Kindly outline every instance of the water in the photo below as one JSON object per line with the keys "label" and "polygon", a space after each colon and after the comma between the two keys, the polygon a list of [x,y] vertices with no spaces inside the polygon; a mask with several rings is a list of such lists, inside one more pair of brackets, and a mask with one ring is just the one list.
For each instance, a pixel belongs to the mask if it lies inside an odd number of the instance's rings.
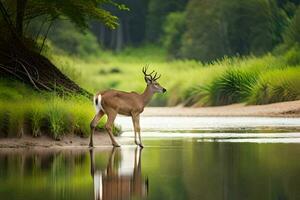
{"label": "water", "polygon": [[[120,148],[114,149],[109,147],[97,148],[90,152],[88,148],[36,149],[0,149],[0,199],[44,199],[70,199],[74,200],[91,199],[166,199],[179,200],[183,199],[232,200],[249,199],[262,200],[271,199],[292,200],[300,199],[300,161],[300,146],[299,142],[300,135],[297,131],[286,133],[207,133],[197,132],[197,128],[203,125],[195,123],[186,131],[184,125],[177,123],[173,124],[176,129],[165,129],[165,131],[159,131],[167,120],[172,124],[172,118],[165,118],[153,123],[154,118],[143,118],[142,122],[145,127],[143,134],[145,148],[141,150],[133,145],[125,145]],[[298,126],[298,118],[281,120],[274,118],[266,118],[263,124],[272,129],[277,125],[294,128]],[[128,129],[120,139],[121,142],[132,140],[132,134],[130,126],[130,119],[119,118],[118,122]],[[223,127],[218,125],[225,122],[221,120],[215,120],[215,125],[219,128],[210,127],[215,131]],[[155,124],[155,128],[147,126],[147,122]],[[238,124],[230,128],[240,128]],[[196,132],[191,131],[191,127],[195,127]],[[244,125],[248,125],[244,117]]]}
{"label": "water", "polygon": [[[246,129],[269,128],[300,128],[300,118],[286,118],[280,117],[276,118],[272,117],[152,117],[146,116],[148,117],[141,117],[140,124],[144,131],[181,131],[192,130],[196,131],[203,130],[238,129]],[[131,118],[127,117],[117,117],[116,122],[121,125],[123,130],[132,130],[132,125]]]}

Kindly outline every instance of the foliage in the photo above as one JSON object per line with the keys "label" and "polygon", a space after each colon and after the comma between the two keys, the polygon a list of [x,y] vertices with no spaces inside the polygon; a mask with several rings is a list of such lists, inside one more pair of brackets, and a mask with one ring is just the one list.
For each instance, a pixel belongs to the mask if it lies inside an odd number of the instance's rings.
{"label": "foliage", "polygon": [[[252,0],[248,1],[228,0],[222,1],[218,0],[210,1],[205,1],[190,0],[186,10],[186,18],[187,28],[184,34],[182,46],[182,53],[185,57],[190,58],[198,59],[202,61],[210,61],[221,58],[225,55],[231,56],[236,54],[243,55],[247,55],[251,53],[256,55],[260,55],[269,51],[281,40],[281,33],[278,29],[286,26],[287,17],[284,11],[278,7],[275,1],[270,1]],[[206,12],[198,12],[203,9]]]}
{"label": "foliage", "polygon": [[253,104],[265,104],[284,101],[291,101],[300,99],[300,72],[299,68],[286,68],[282,69],[278,69],[269,71],[261,75],[256,85],[252,88],[250,99],[249,97],[248,103]]}
{"label": "foliage", "polygon": [[123,10],[119,10],[113,7],[108,7],[107,9],[116,16],[118,17],[118,21],[119,25],[116,29],[111,29],[104,26],[101,22],[95,21],[91,21],[91,30],[96,37],[99,43],[103,48],[112,50],[119,51],[125,47],[131,45],[138,45],[144,42],[145,38],[146,30],[146,23],[147,7],[148,1],[142,0],[122,0],[123,3],[130,8],[130,12],[124,12]]}
{"label": "foliage", "polygon": [[294,46],[290,48],[290,49],[286,51],[284,55],[284,59],[287,64],[287,65],[294,66],[300,65],[300,53],[299,55],[300,50],[300,46],[298,45],[294,45]]}
{"label": "foliage", "polygon": [[48,15],[52,18],[63,18],[61,19],[67,18],[79,27],[83,28],[88,27],[88,19],[95,19],[103,22],[107,26],[113,28],[117,27],[117,17],[112,15],[112,14],[103,8],[104,4],[111,4],[118,7],[120,9],[127,9],[123,4],[117,4],[110,0],[74,0],[66,0],[62,1],[56,0],[49,1],[45,0],[29,0],[26,6],[25,19],[29,20],[38,16]]}
{"label": "foliage", "polygon": [[88,30],[84,32],[83,32],[78,31],[74,25],[68,22],[59,22],[55,23],[54,27],[49,33],[49,38],[51,42],[56,47],[68,53],[83,57],[88,57],[93,55],[95,56],[99,55],[99,51],[100,47],[95,36]]}
{"label": "foliage", "polygon": [[178,58],[181,56],[180,53],[181,44],[182,40],[182,36],[184,32],[185,28],[185,13],[181,12],[171,12],[166,18],[166,20],[164,26],[164,32],[163,43],[169,54],[170,55],[176,58]]}
{"label": "foliage", "polygon": [[161,35],[162,37],[163,29],[163,24],[169,12],[181,11],[184,10],[187,0],[177,0],[167,1],[153,0],[149,0],[148,7],[148,14],[146,20],[146,35],[147,41],[154,42],[159,42]]}
{"label": "foliage", "polygon": [[[79,29],[84,30],[88,28],[91,20],[99,21],[109,28],[114,29],[118,26],[118,18],[104,8],[108,6],[116,7],[120,10],[130,10],[123,4],[116,3],[112,0],[66,0],[62,1],[56,0],[49,1],[45,0],[28,0],[24,1],[14,0],[10,1],[4,0],[1,3],[1,15],[0,24],[3,25],[3,30],[0,31],[3,40],[13,40],[17,38],[25,43],[26,47],[32,48],[36,47],[38,39],[42,40],[38,51],[42,50],[44,46],[44,42],[47,37],[49,32],[56,21],[68,20],[74,24]],[[63,37],[67,28],[65,29],[61,27],[58,34],[63,35],[57,37]],[[11,34],[6,34],[8,30]],[[72,50],[72,47],[68,48]]]}
{"label": "foliage", "polygon": [[[85,137],[89,136],[90,132],[90,122],[93,117],[95,112],[91,102],[83,96],[69,96],[59,97],[54,93],[40,93],[36,92],[22,84],[21,83],[9,80],[0,80],[0,122],[1,136],[10,137],[21,136],[25,134],[32,135],[36,137],[42,134],[48,134],[55,139],[59,139],[67,134],[74,134]],[[99,128],[103,127],[106,119],[104,117],[100,122],[98,126]],[[114,128],[114,134],[119,134],[121,130],[118,126],[117,128]]]}
{"label": "foliage", "polygon": [[[162,76],[158,82],[169,91],[165,94],[155,94],[150,104],[153,106],[173,106],[181,104],[187,106],[220,105],[243,102],[250,102],[250,98],[253,94],[252,88],[258,84],[261,75],[273,70],[282,69],[283,74],[287,71],[287,66],[291,66],[291,61],[287,55],[277,56],[270,54],[260,57],[251,56],[247,57],[235,57],[231,58],[227,57],[214,62],[205,64],[192,60],[166,60],[166,53],[159,47],[149,45],[142,48],[129,48],[118,54],[103,52],[99,58],[91,58],[87,60],[82,60],[72,57],[60,55],[54,55],[53,58],[58,66],[64,69],[65,63],[70,63],[68,71],[79,71],[77,79],[79,84],[93,92],[104,90],[111,88],[120,90],[142,92],[146,86],[141,71],[142,66],[149,64],[151,69],[158,71]],[[299,71],[299,65],[294,64],[295,71]],[[299,83],[295,82],[294,87]],[[112,72],[117,70],[117,74]],[[293,51],[298,52],[298,50]]]}
{"label": "foliage", "polygon": [[300,44],[300,8],[299,6],[295,13],[295,15],[292,19],[290,24],[286,30],[283,34],[284,40],[284,45],[292,47],[295,43]]}
{"label": "foliage", "polygon": [[[207,99],[210,103],[210,105],[223,105],[235,103],[239,102],[243,102],[251,93],[251,88],[256,82],[256,76],[257,76],[255,72],[248,72],[240,70],[234,69],[229,69],[219,77],[213,80],[211,84],[203,86],[202,89],[208,95],[208,99]],[[200,93],[202,92],[200,89]]]}
{"label": "foliage", "polygon": [[[155,0],[143,1],[129,0],[121,1],[130,8],[130,12],[124,12],[125,6],[120,7],[124,9],[119,10],[119,6],[111,6],[111,1],[103,3],[99,0],[100,6],[93,5],[90,9],[102,9],[118,17],[118,23],[115,18],[115,26],[117,23],[121,25],[113,30],[104,26],[100,18],[94,17],[92,13],[96,11],[88,13],[85,7],[81,8],[79,4],[85,4],[89,5],[90,1],[84,3],[80,1],[72,3],[68,1],[60,8],[62,13],[60,19],[68,19],[78,27],[86,30],[86,36],[77,32],[66,23],[60,27],[55,28],[52,37],[53,42],[68,52],[85,55],[93,54],[98,55],[99,45],[102,49],[109,49],[118,52],[129,47],[143,45],[148,42],[162,43],[167,50],[170,58],[178,58],[195,59],[205,62],[210,62],[225,56],[248,55],[263,55],[268,52],[273,50],[277,45],[283,42],[288,46],[297,41],[297,30],[298,16],[297,11],[298,1],[256,0],[243,1],[237,0],[215,0],[211,1],[185,0],[162,1]],[[57,15],[55,8],[57,5],[55,1],[46,6],[50,7],[49,11],[42,15],[45,18],[39,18],[40,25],[35,29],[34,33],[39,32],[39,26],[44,34],[49,20],[49,15],[53,17]],[[68,2],[75,11],[70,13],[66,11]],[[77,11],[84,14],[77,16]],[[46,4],[44,0],[40,0],[36,2],[41,2]],[[97,20],[89,20],[92,18]],[[53,23],[53,27],[57,23]]]}
{"label": "foliage", "polygon": [[[221,31],[219,23],[220,23],[219,13],[216,12],[218,1],[216,0],[211,1],[205,0],[204,1],[190,0],[187,6],[186,13],[186,30],[183,37],[182,44],[182,55],[187,58],[197,59],[203,61],[209,61],[214,59],[219,58],[226,54],[226,49],[225,51],[223,41],[221,34],[225,31]],[[205,10],[205,12],[199,12],[199,8]]]}

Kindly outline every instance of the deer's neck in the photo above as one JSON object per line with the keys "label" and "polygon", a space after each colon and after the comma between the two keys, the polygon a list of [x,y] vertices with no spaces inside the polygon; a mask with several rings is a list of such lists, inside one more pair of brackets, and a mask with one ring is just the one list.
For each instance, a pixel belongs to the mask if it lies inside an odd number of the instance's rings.
{"label": "deer's neck", "polygon": [[147,86],[144,91],[141,95],[143,102],[144,106],[146,106],[150,101],[154,93],[150,88],[148,85]]}

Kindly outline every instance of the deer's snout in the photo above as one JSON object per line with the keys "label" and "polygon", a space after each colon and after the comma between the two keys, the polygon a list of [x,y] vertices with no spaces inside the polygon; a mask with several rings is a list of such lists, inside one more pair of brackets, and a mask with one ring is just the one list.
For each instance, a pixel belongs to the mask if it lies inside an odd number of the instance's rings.
{"label": "deer's snout", "polygon": [[164,87],[162,91],[163,91],[164,94],[167,90],[165,88]]}

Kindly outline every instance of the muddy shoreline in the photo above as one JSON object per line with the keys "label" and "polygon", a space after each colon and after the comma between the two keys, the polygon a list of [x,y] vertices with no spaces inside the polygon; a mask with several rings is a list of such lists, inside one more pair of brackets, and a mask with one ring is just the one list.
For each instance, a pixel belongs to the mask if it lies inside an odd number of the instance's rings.
{"label": "muddy shoreline", "polygon": [[[89,138],[84,138],[74,135],[67,135],[62,138],[58,141],[48,136],[45,136],[33,137],[29,135],[26,135],[20,138],[0,138],[0,149],[18,149],[28,148],[51,149],[62,149],[66,148],[83,149],[88,149],[89,147]],[[111,142],[109,136],[104,132],[96,132],[94,135],[94,141],[95,147],[100,147],[102,148],[111,147]],[[119,137],[116,137],[117,141],[119,141],[123,144],[129,144],[129,142]]]}

